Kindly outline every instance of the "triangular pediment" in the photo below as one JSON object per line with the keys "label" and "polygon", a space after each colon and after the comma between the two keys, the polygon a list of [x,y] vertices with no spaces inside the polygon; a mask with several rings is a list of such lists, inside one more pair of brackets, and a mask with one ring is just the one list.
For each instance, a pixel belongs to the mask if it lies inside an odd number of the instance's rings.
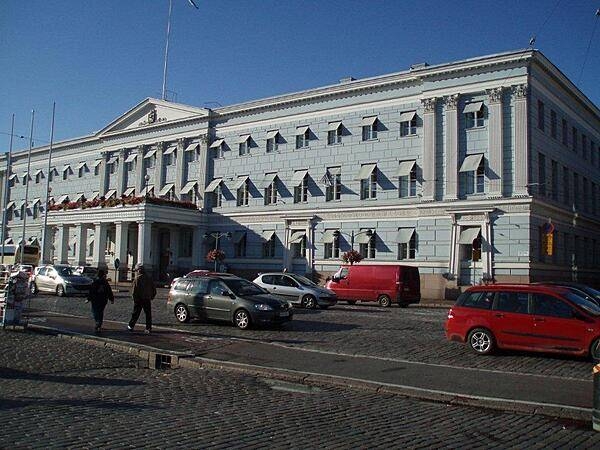
{"label": "triangular pediment", "polygon": [[98,132],[98,136],[109,134],[116,132],[141,129],[147,127],[151,127],[167,123],[184,119],[208,117],[210,110],[190,106],[151,98],[148,98],[139,104],[113,121],[102,130]]}

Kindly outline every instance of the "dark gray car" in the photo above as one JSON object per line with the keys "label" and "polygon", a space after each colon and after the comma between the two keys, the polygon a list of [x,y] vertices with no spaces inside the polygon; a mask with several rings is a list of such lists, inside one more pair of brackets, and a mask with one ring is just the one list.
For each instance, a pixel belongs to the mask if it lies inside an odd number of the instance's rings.
{"label": "dark gray car", "polygon": [[174,313],[177,320],[182,323],[188,322],[192,318],[228,321],[234,323],[239,329],[247,329],[250,325],[269,324],[280,324],[291,320],[293,316],[293,310],[291,304],[273,297],[266,291],[250,281],[234,276],[220,276],[209,275],[191,278],[181,278],[172,285],[167,298],[167,308]]}

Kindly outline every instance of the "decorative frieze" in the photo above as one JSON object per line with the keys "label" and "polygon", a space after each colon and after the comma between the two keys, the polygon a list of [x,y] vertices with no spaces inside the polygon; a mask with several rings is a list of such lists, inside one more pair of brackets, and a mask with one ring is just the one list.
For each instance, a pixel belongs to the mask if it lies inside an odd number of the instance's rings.
{"label": "decorative frieze", "polygon": [[526,84],[519,84],[521,85],[513,86],[512,90],[513,94],[516,99],[526,99],[528,92],[528,85]]}

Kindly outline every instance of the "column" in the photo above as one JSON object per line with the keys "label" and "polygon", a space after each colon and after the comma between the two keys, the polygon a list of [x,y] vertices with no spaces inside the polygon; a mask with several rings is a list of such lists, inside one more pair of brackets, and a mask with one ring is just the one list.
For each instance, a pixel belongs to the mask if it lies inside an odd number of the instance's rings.
{"label": "column", "polygon": [[169,262],[168,266],[167,271],[171,274],[175,273],[175,269],[179,266],[178,261],[179,253],[178,255],[179,245],[179,228],[170,228],[169,233]]}
{"label": "column", "polygon": [[77,245],[75,257],[75,261],[76,265],[86,265],[87,235],[87,224],[80,223],[76,227],[76,241]]}
{"label": "column", "polygon": [[145,178],[144,180],[145,172],[144,147],[145,146],[141,145],[137,147],[136,177],[135,182],[135,195],[139,196],[142,190],[145,186]]}
{"label": "column", "polygon": [[289,245],[291,229],[290,228],[290,223],[286,219],[285,225],[282,260],[282,268],[288,270],[292,269],[292,259],[290,256],[290,243]]}
{"label": "column", "polygon": [[100,197],[103,197],[106,193],[108,189],[108,165],[107,163],[109,155],[109,152],[101,152],[101,161],[99,171],[100,176],[99,193]]}
{"label": "column", "polygon": [[198,182],[198,194],[202,200],[200,204],[203,210],[208,207],[206,196],[204,190],[207,184],[210,170],[209,164],[211,160],[209,156],[209,141],[207,135],[202,135],[200,141],[199,165]]}
{"label": "column", "polygon": [[445,97],[445,128],[445,160],[446,164],[445,177],[445,183],[444,200],[456,200],[458,196],[458,106],[459,95],[455,94]]}
{"label": "column", "polygon": [[154,189],[155,195],[158,195],[158,192],[163,188],[164,184],[164,168],[163,153],[165,148],[165,144],[166,143],[162,142],[157,143],[156,162],[155,166]]}
{"label": "column", "polygon": [[436,173],[436,98],[429,98],[421,100],[424,108],[423,121],[423,129],[424,151],[422,165],[423,175],[422,186],[422,199],[425,201],[435,201]]}
{"label": "column", "polygon": [[128,269],[128,260],[127,256],[128,244],[128,228],[129,222],[115,221],[115,258],[118,258],[120,263],[118,274],[116,274],[118,281],[126,280]]}
{"label": "column", "polygon": [[489,213],[485,212],[485,220],[481,227],[482,247],[482,271],[483,277],[493,278],[493,252],[491,223]]}
{"label": "column", "polygon": [[43,249],[41,257],[40,264],[52,264],[52,247],[55,235],[55,230],[53,226],[48,226],[44,229],[42,224],[42,240],[41,245]]}
{"label": "column", "polygon": [[186,139],[182,138],[177,140],[176,162],[175,185],[175,194],[177,198],[180,198],[180,191],[183,186],[185,174],[185,162],[186,158],[185,145]]}
{"label": "column", "polygon": [[94,227],[95,231],[94,233],[93,254],[93,266],[102,269],[106,269],[107,267],[105,256],[106,248],[106,243],[107,223],[94,223]]}
{"label": "column", "polygon": [[309,219],[307,222],[306,232],[307,240],[306,247],[307,245],[306,260],[307,258],[306,268],[307,266],[306,273],[311,280],[314,272],[314,265],[315,243],[315,234],[314,225],[312,219]]}
{"label": "column", "polygon": [[150,274],[153,268],[151,262],[151,251],[152,241],[151,237],[152,221],[143,220],[138,222],[138,246],[137,263],[140,263],[144,265]]}
{"label": "column", "polygon": [[125,165],[126,153],[126,149],[120,149],[118,157],[119,159],[118,164],[117,187],[117,198],[120,198],[123,193],[126,186],[126,169]]}
{"label": "column", "polygon": [[525,83],[514,87],[513,91],[514,97],[515,125],[514,160],[513,195],[520,196],[528,196],[528,123],[528,97],[527,99],[528,87]]}
{"label": "column", "polygon": [[193,232],[193,236],[192,259],[192,268],[200,268],[203,264],[203,236],[205,232],[204,226],[195,226]]}
{"label": "column", "polygon": [[489,183],[489,197],[498,198],[502,197],[503,193],[503,93],[502,87],[488,90],[489,101],[488,110],[488,126],[489,150],[488,167],[489,171],[488,175]]}
{"label": "column", "polygon": [[58,225],[58,235],[56,244],[57,254],[57,262],[60,264],[68,264],[68,258],[69,236],[69,225],[61,224],[63,225]]}

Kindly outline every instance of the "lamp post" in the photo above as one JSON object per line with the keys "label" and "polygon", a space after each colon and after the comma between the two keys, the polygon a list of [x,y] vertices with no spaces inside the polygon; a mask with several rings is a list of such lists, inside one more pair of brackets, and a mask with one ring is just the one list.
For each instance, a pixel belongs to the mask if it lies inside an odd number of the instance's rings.
{"label": "lamp post", "polygon": [[[213,232],[211,233],[204,233],[203,238],[205,240],[211,237],[215,239],[215,249],[213,250],[218,250],[219,242],[220,238],[224,237],[228,239],[232,238],[231,237],[231,233],[229,232],[224,233],[220,232]],[[217,269],[217,261],[215,258],[214,265],[214,270],[216,273]]]}
{"label": "lamp post", "polygon": [[354,245],[355,237],[364,234],[370,238],[373,236],[373,231],[370,229],[368,229],[355,233],[353,229],[350,234],[337,230],[334,231],[334,237],[338,238],[341,235],[349,236],[351,240],[351,250],[354,250]]}

